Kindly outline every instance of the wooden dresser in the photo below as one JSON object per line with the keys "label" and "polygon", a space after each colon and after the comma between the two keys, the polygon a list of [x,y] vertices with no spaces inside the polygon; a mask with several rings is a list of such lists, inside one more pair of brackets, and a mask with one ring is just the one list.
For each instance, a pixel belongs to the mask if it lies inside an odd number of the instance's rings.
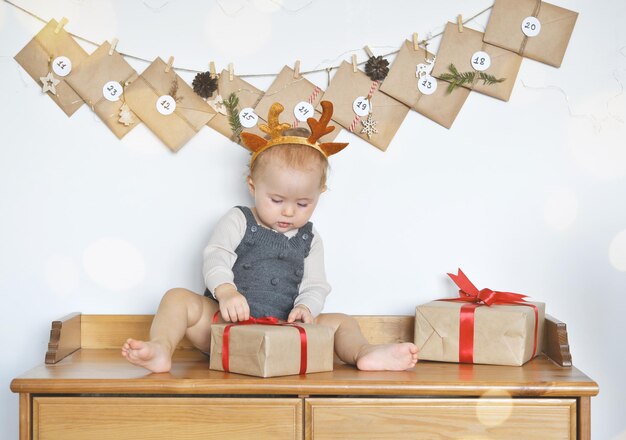
{"label": "wooden dresser", "polygon": [[[11,384],[12,391],[20,394],[20,440],[151,439],[307,440],[346,439],[398,440],[411,439],[590,439],[590,399],[599,392],[596,383],[569,363],[565,325],[547,316],[544,353],[521,367],[515,367],[419,362],[414,369],[401,372],[361,372],[350,366],[337,364],[333,372],[263,379],[209,370],[207,357],[183,341],[175,354],[171,373],[152,374],[129,364],[121,357],[119,348],[127,337],[146,338],[152,317],[145,315],[88,315],[74,314],[52,323],[50,344],[45,363],[14,379]],[[412,340],[413,317],[405,316],[357,316],[367,338],[376,343]]]}

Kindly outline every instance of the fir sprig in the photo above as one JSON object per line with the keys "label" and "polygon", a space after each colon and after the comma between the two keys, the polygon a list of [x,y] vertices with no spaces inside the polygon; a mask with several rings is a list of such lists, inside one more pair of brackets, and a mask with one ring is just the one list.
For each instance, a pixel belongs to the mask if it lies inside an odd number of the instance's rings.
{"label": "fir sprig", "polygon": [[482,81],[486,85],[491,85],[505,81],[505,78],[496,78],[495,76],[482,72],[471,71],[469,72],[459,72],[454,64],[450,64],[448,68],[451,73],[444,73],[439,76],[441,79],[449,82],[447,93],[451,93],[455,88],[467,84],[471,84],[476,80],[476,76],[478,73],[478,81]]}
{"label": "fir sprig", "polygon": [[239,109],[238,111],[239,99],[235,93],[231,93],[226,100],[222,101],[227,110],[229,123],[233,133],[232,138],[235,142],[241,143],[240,135],[243,129],[243,127],[239,119]]}

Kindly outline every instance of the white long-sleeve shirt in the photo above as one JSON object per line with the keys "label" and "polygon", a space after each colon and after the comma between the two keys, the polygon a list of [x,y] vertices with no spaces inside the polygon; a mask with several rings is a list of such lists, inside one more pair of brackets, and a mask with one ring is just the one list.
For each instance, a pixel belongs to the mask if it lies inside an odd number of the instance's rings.
{"label": "white long-sleeve shirt", "polygon": [[[237,259],[235,251],[245,234],[246,228],[246,217],[239,208],[232,208],[219,220],[211,235],[208,243],[204,250],[203,277],[207,288],[214,294],[216,288],[223,284],[231,284],[236,287],[232,269]],[[309,254],[304,261],[304,271],[302,281],[299,287],[299,293],[294,302],[294,306],[299,305],[305,305],[310,311],[314,318],[322,311],[326,297],[330,292],[331,288],[326,279],[324,263],[324,256],[323,243],[317,231],[313,228],[313,237]],[[297,234],[298,230],[291,230],[284,234],[289,238]]]}

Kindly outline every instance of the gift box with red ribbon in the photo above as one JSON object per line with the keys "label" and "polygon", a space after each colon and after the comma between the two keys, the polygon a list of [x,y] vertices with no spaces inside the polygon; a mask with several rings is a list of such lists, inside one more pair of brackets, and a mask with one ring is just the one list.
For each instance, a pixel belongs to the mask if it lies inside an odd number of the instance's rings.
{"label": "gift box with red ribbon", "polygon": [[545,309],[545,303],[526,301],[526,295],[476,288],[459,268],[458,275],[448,274],[459,287],[459,297],[432,301],[416,308],[415,333],[415,344],[420,348],[419,359],[450,362],[519,366],[541,353],[541,347]]}
{"label": "gift box with red ribbon", "polygon": [[321,325],[283,322],[273,317],[261,317],[235,323],[212,324],[211,331],[210,369],[262,377],[293,375],[333,370],[334,328]]}

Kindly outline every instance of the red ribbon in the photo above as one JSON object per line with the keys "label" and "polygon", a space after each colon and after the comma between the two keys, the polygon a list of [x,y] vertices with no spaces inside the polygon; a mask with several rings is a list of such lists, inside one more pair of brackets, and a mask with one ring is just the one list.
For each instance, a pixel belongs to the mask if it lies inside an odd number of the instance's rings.
{"label": "red ribbon", "polygon": [[[229,355],[230,331],[233,326],[257,324],[262,325],[270,325],[287,326],[295,328],[298,330],[300,338],[300,369],[299,374],[305,374],[307,369],[307,339],[306,330],[294,323],[281,322],[278,318],[271,316],[257,318],[251,317],[247,320],[229,324],[225,328],[223,333],[222,350],[222,363],[224,371],[229,372]],[[213,317],[212,323],[217,323],[219,311],[217,311]]]}
{"label": "red ribbon", "polygon": [[535,316],[533,358],[536,354],[538,342],[538,309],[535,305],[525,301],[526,295],[508,292],[496,291],[486,288],[479,290],[466,276],[459,268],[457,275],[447,273],[459,288],[459,298],[449,299],[445,299],[442,301],[461,302],[466,302],[470,303],[462,306],[460,312],[459,349],[459,362],[466,363],[473,363],[474,341],[474,314],[476,308],[485,305],[489,306],[494,305],[516,305],[525,306],[533,308]]}

